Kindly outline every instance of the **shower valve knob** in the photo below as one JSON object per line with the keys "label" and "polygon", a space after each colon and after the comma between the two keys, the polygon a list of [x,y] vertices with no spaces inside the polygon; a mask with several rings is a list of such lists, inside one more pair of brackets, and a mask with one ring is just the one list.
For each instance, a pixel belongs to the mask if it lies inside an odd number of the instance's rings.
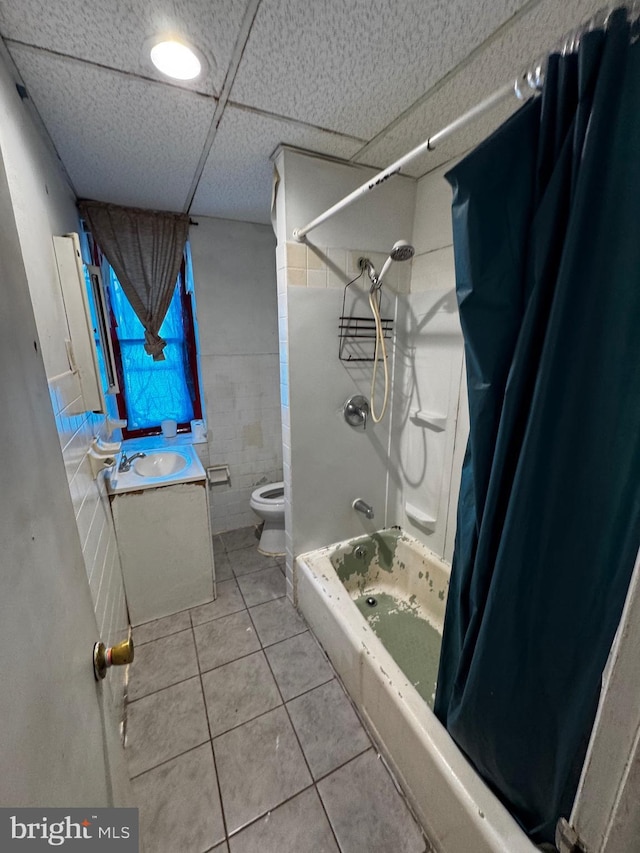
{"label": "shower valve knob", "polygon": [[345,420],[350,426],[355,427],[362,426],[365,430],[370,409],[367,399],[361,395],[355,395],[346,401],[343,408],[343,415]]}

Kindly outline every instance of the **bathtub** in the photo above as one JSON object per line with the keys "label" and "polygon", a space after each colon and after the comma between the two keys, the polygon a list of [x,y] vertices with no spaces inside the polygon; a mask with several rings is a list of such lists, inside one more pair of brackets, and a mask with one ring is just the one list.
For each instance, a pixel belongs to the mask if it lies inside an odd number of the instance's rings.
{"label": "bathtub", "polygon": [[396,609],[405,613],[407,618],[424,617],[441,637],[450,568],[414,538],[395,528],[300,555],[295,562],[296,603],[327,653],[351,697],[406,794],[434,849],[440,853],[533,853],[536,849],[510,814],[479,777],[428,706],[435,690],[428,672],[413,672],[406,659],[402,659],[406,675],[373,630],[379,631],[391,649],[393,644],[372,618],[373,628],[358,607],[368,616],[367,607],[375,608],[389,595],[396,600]]}

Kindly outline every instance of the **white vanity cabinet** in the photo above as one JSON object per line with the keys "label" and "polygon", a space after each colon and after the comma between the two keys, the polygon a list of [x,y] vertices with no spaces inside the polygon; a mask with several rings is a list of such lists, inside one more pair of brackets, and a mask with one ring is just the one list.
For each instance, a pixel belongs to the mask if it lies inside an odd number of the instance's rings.
{"label": "white vanity cabinet", "polygon": [[204,480],[124,492],[112,495],[112,510],[131,622],[133,626],[211,601],[214,597],[214,565],[208,506],[207,484]]}

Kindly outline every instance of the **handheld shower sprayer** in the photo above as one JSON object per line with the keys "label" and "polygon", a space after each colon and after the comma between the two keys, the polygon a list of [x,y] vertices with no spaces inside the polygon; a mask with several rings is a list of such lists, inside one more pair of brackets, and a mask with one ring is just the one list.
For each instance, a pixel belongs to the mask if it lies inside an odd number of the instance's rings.
{"label": "handheld shower sprayer", "polygon": [[405,240],[399,240],[394,245],[382,268],[376,284],[376,289],[379,289],[383,278],[394,261],[399,262],[409,260],[415,255],[415,248]]}
{"label": "handheld shower sprayer", "polygon": [[394,245],[379,274],[376,271],[370,259],[363,257],[359,259],[359,266],[362,271],[366,270],[371,281],[371,291],[378,290],[381,286],[383,277],[385,276],[393,261],[401,261],[410,260],[415,253],[414,247],[405,240],[399,240]]}
{"label": "handheld shower sprayer", "polygon": [[[399,240],[394,245],[383,265],[379,275],[376,271],[370,259],[363,257],[359,259],[359,266],[362,272],[366,271],[371,282],[369,293],[369,301],[375,322],[376,336],[371,393],[370,415],[374,423],[380,423],[385,413],[388,400],[389,380],[386,350],[379,308],[379,291],[384,277],[393,261],[401,261],[410,260],[415,254],[415,248],[405,240]],[[381,412],[377,415],[374,408],[374,400],[379,349],[381,350],[384,369],[384,398]]]}

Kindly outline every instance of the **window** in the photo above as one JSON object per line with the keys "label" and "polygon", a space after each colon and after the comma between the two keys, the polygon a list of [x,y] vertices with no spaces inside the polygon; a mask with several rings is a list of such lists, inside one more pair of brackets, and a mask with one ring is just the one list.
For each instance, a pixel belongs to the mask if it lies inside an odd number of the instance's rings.
{"label": "window", "polygon": [[83,264],[84,275],[95,348],[99,372],[104,394],[115,394],[118,390],[115,364],[110,333],[108,325],[108,313],[100,268],[92,265]]}
{"label": "window", "polygon": [[167,342],[164,361],[155,361],[145,352],[143,327],[130,305],[112,269],[106,261],[102,260],[103,277],[106,282],[110,305],[111,331],[120,390],[117,396],[119,415],[129,422],[122,437],[129,438],[160,433],[160,422],[168,417],[178,421],[178,431],[189,431],[191,419],[202,417],[202,412],[198,372],[192,281],[189,268],[188,246],[173,297],[159,333]]}

